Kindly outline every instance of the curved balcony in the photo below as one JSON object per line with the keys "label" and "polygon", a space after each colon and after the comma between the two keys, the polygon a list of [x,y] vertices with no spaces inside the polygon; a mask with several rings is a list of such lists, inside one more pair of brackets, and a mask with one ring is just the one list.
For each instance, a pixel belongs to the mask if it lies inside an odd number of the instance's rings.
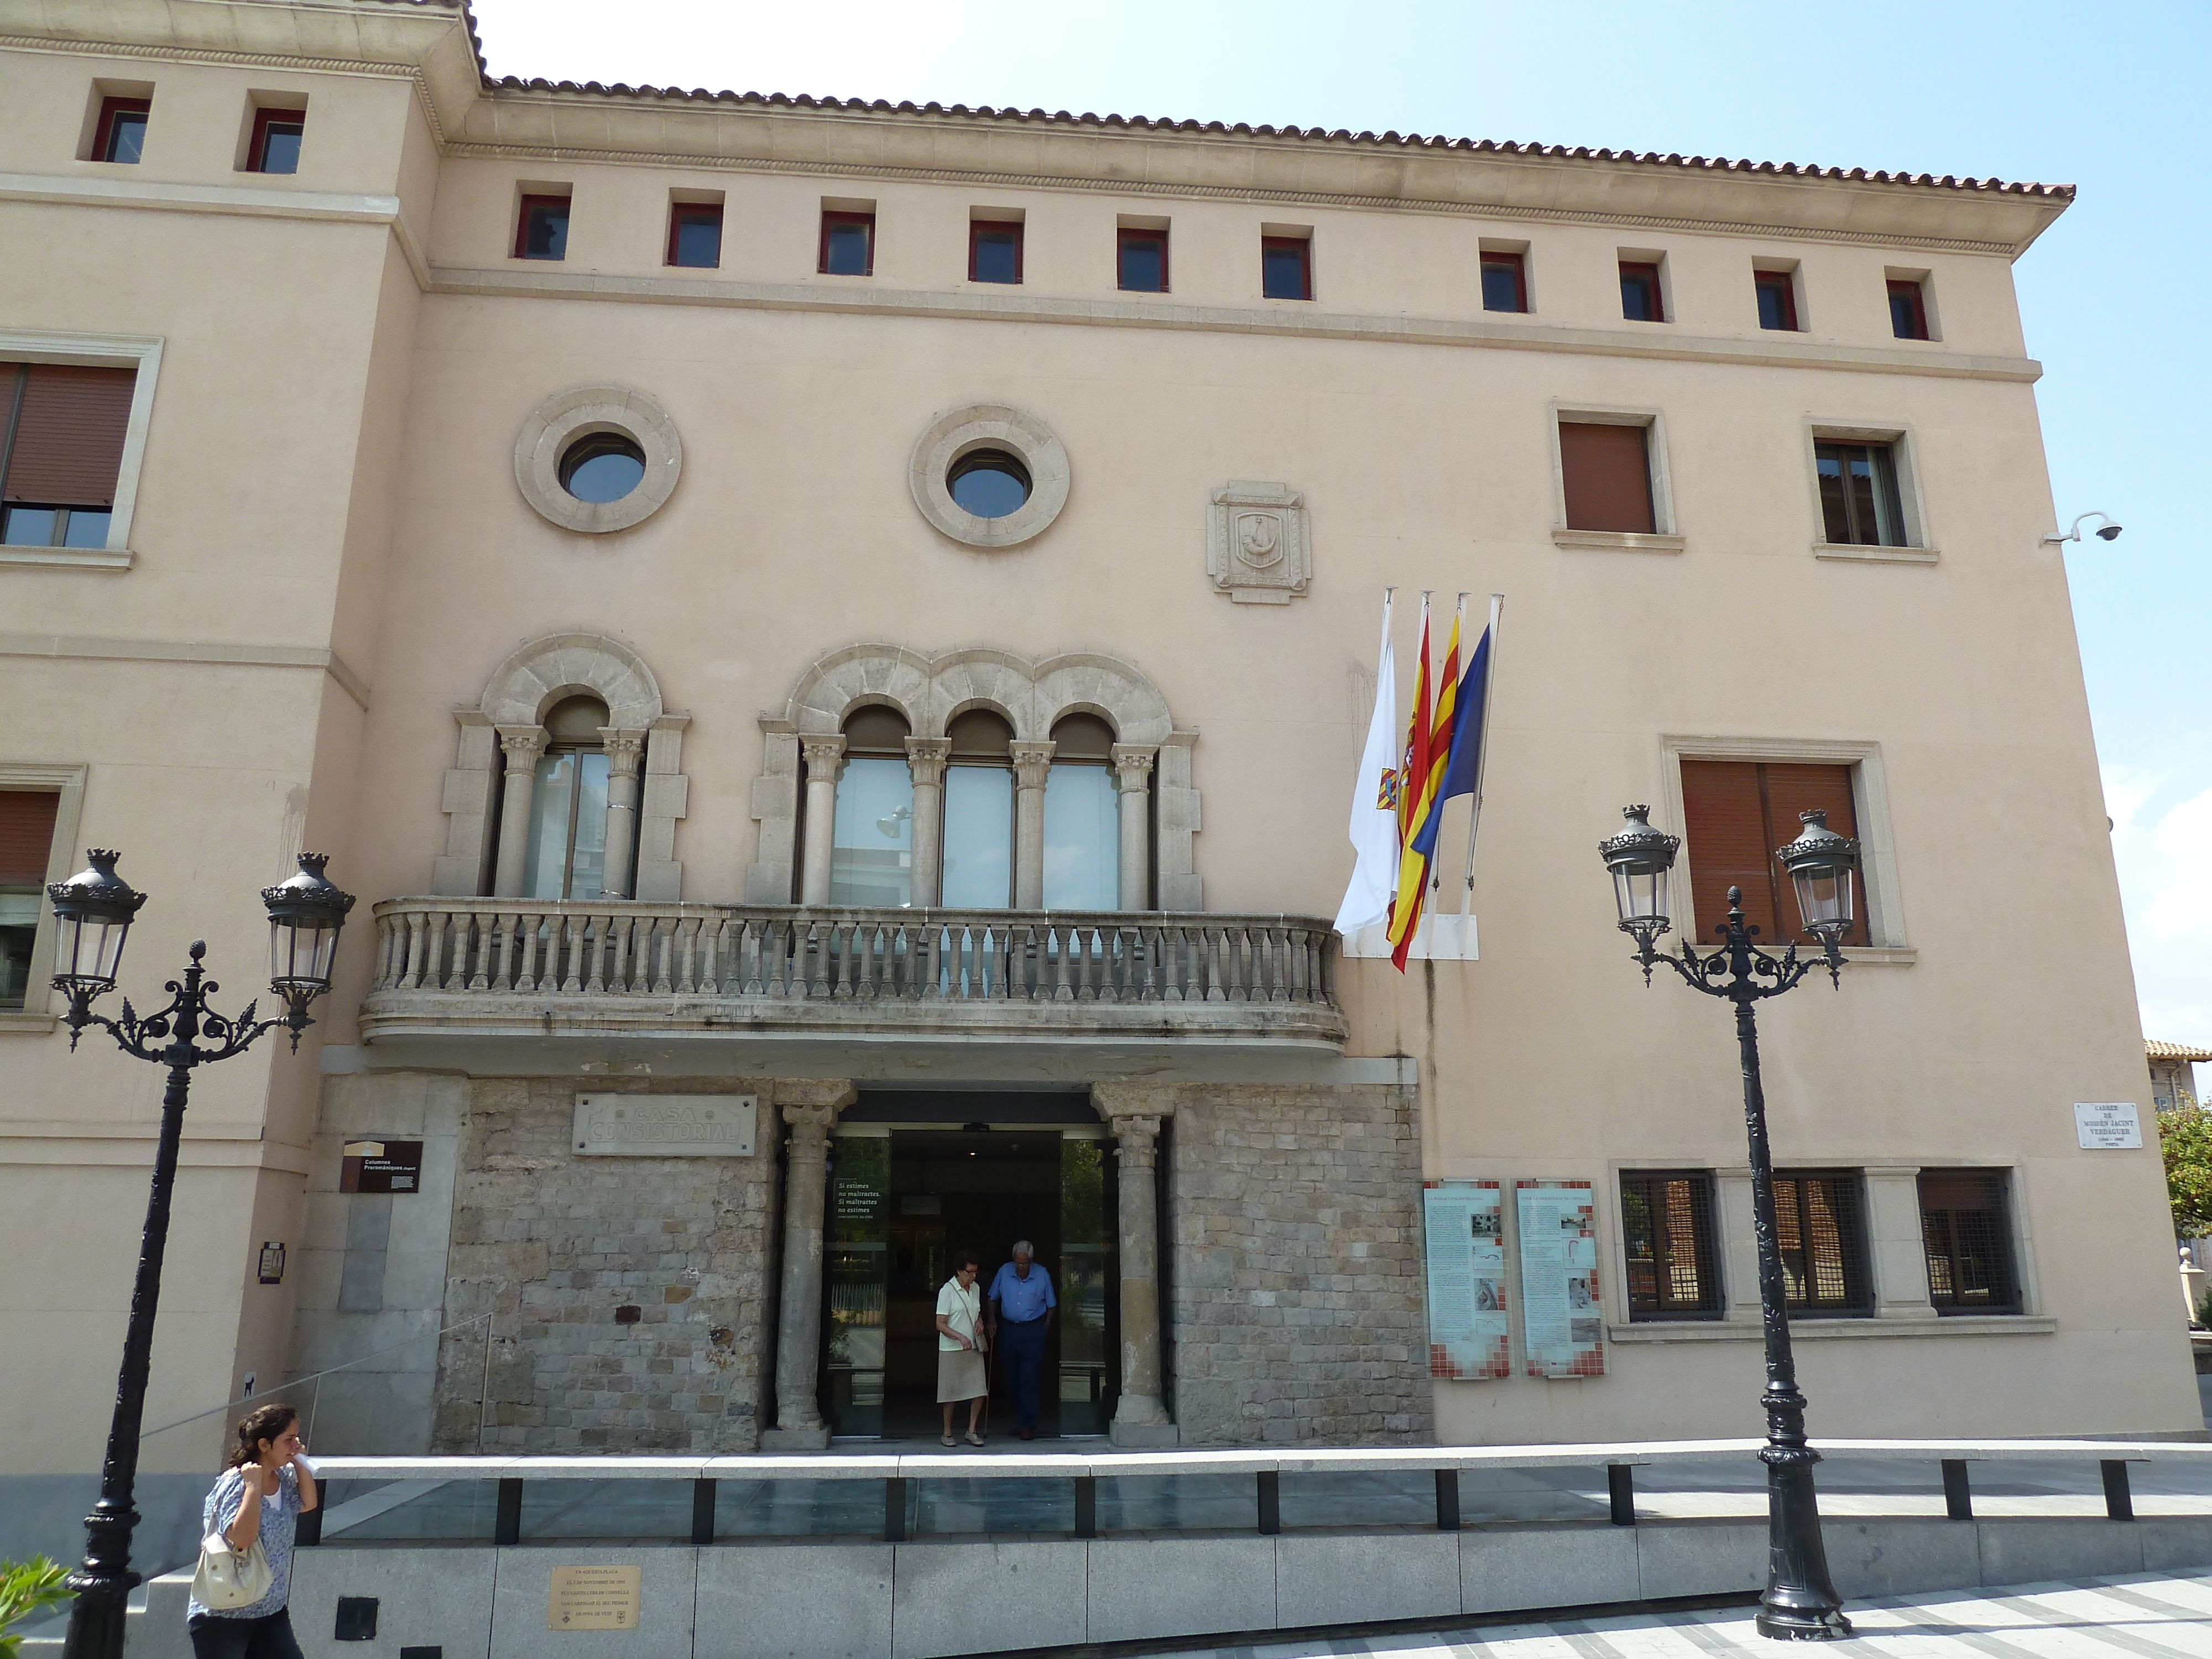
{"label": "curved balcony", "polygon": [[364,1042],[462,1034],[507,1037],[636,1035],[1197,1042],[1342,1050],[1346,1024],[1334,993],[1337,937],[1328,921],[1310,917],[1153,913],[854,908],[399,897],[375,905],[376,967],[360,1021]]}

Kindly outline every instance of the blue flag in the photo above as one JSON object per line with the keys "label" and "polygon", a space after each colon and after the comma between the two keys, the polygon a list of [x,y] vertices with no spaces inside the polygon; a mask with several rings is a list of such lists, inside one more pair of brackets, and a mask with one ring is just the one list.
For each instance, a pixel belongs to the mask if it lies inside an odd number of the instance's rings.
{"label": "blue flag", "polygon": [[1471,656],[1459,688],[1456,718],[1449,754],[1438,796],[1439,803],[1456,796],[1475,794],[1480,769],[1480,751],[1485,732],[1492,632],[1487,627]]}

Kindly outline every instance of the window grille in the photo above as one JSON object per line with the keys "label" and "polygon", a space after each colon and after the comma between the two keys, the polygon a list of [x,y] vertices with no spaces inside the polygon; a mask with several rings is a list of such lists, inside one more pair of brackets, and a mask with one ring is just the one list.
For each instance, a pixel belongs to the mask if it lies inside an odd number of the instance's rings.
{"label": "window grille", "polygon": [[1623,1231],[1627,1262],[1628,1302],[1631,1321],[1718,1317],[1723,1309],[1718,1256],[1714,1244],[1712,1177],[1704,1173],[1637,1173],[1621,1176]]}
{"label": "window grille", "polygon": [[2021,1304],[2013,1249],[2005,1172],[1989,1170],[1929,1170],[1918,1176],[1918,1187],[1930,1299],[1942,1314],[2017,1313]]}
{"label": "window grille", "polygon": [[1778,1231],[1788,1307],[1814,1316],[1870,1313],[1872,1299],[1859,1181],[1855,1175],[1778,1173],[1774,1178]]}

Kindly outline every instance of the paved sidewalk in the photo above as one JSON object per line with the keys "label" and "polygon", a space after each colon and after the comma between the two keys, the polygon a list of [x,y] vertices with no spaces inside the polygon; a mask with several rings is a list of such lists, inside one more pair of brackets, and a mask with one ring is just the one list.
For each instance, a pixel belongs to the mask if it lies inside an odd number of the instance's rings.
{"label": "paved sidewalk", "polygon": [[2003,1592],[1959,1592],[1855,1603],[1848,1610],[1858,1636],[1846,1644],[1806,1648],[1770,1642],[1756,1634],[1750,1607],[1504,1626],[1457,1631],[1187,1650],[1154,1659],[1329,1659],[1358,1655],[1363,1659],[1708,1659],[1714,1654],[1837,1654],[1840,1659],[2204,1659],[2212,1655],[2212,1576],[2136,1575],[2024,1587]]}

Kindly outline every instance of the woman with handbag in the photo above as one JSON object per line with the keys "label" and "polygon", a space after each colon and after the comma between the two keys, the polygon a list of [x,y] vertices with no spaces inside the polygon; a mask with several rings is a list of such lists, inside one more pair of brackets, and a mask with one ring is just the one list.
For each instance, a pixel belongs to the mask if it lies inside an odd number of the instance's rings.
{"label": "woman with handbag", "polygon": [[203,1546],[188,1608],[188,1627],[195,1659],[304,1659],[289,1620],[288,1601],[297,1517],[320,1503],[316,1480],[305,1458],[293,1407],[269,1404],[240,1421],[224,1468],[204,1506]]}
{"label": "woman with handbag", "polygon": [[981,1292],[976,1282],[981,1263],[974,1251],[960,1250],[953,1255],[954,1274],[941,1288],[937,1300],[935,1325],[939,1339],[939,1397],[943,1414],[942,1445],[954,1447],[954,1407],[963,1400],[969,1404],[967,1442],[979,1447],[985,1443],[976,1427],[989,1389],[983,1357],[984,1340],[981,1321]]}

